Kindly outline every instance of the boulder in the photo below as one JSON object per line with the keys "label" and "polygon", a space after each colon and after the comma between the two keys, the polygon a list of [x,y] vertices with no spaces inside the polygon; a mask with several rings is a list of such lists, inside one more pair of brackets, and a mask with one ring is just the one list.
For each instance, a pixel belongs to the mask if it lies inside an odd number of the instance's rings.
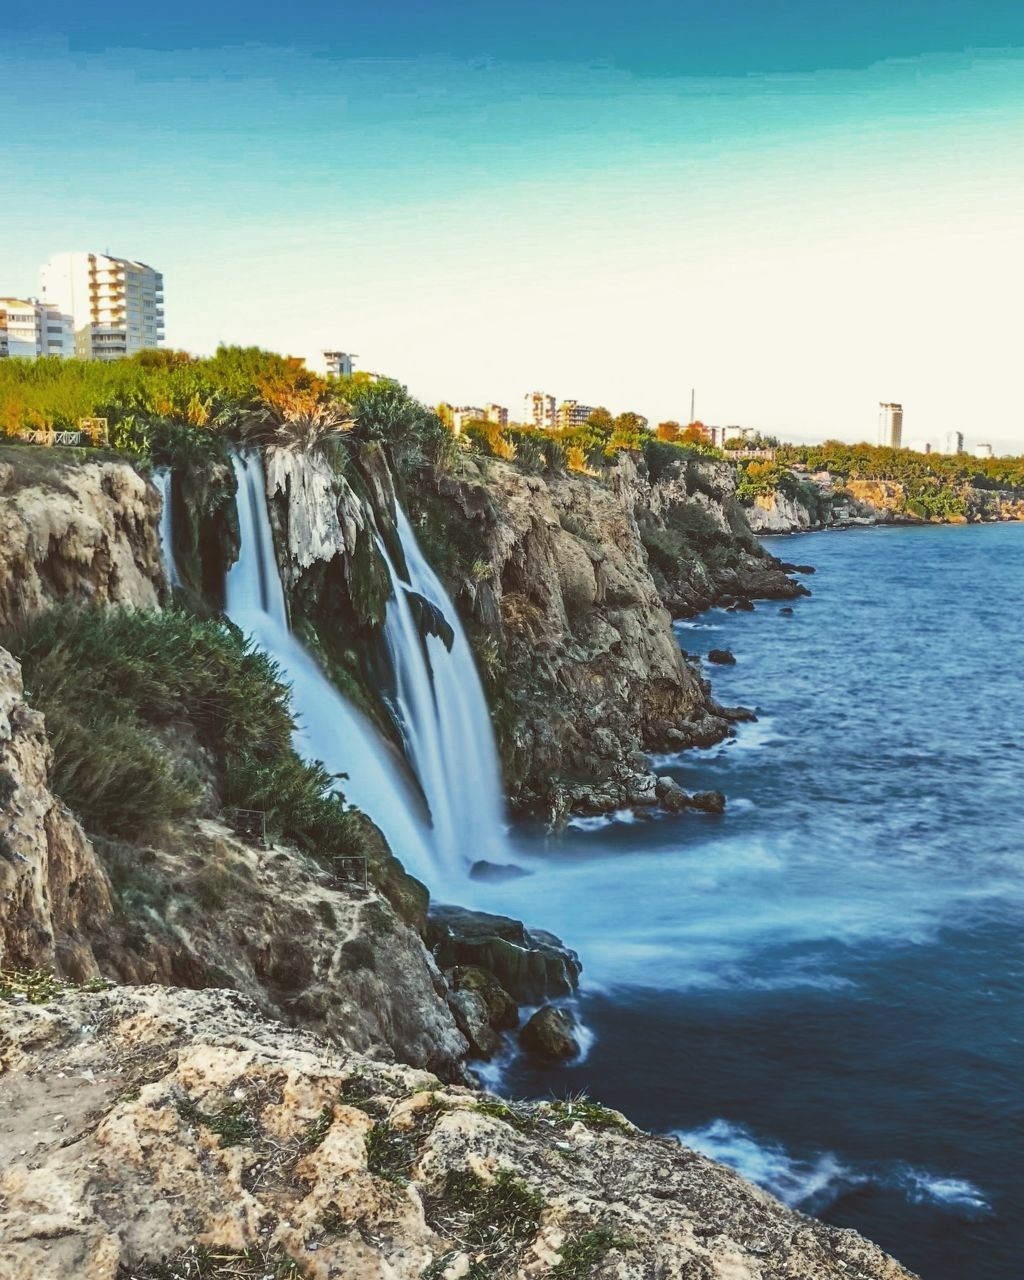
{"label": "boulder", "polygon": [[785,606],[779,609],[779,614],[783,616],[793,616],[794,612],[793,608],[789,606]]}
{"label": "boulder", "polygon": [[755,607],[752,601],[746,598],[738,598],[732,608],[739,611],[751,612],[754,611]]}
{"label": "boulder", "polygon": [[714,790],[694,793],[688,798],[690,807],[712,814],[720,814],[724,812],[726,801],[723,793]]}
{"label": "boulder", "polygon": [[708,654],[708,660],[713,663],[721,665],[732,665],[736,663],[735,657],[730,650],[722,649],[711,649]]}
{"label": "boulder", "polygon": [[574,1034],[575,1022],[571,1015],[564,1009],[551,1005],[546,1005],[535,1013],[524,1026],[519,1037],[521,1045],[533,1056],[546,1061],[565,1061],[579,1055],[580,1047]]}
{"label": "boulder", "polygon": [[477,992],[465,988],[448,992],[448,1004],[453,1014],[456,1024],[469,1043],[471,1057],[490,1059],[500,1046],[500,1037],[490,1024],[487,1007],[483,999]]}
{"label": "boulder", "polygon": [[663,808],[670,812],[681,812],[690,806],[690,795],[673,779],[666,776],[659,776],[657,780],[657,796]]}
{"label": "boulder", "polygon": [[676,813],[691,809],[695,809],[710,813],[722,813],[725,808],[725,796],[719,791],[709,791],[688,793],[673,779],[667,776],[659,776],[657,780],[657,793],[659,801],[665,810]]}
{"label": "boulder", "polygon": [[527,929],[522,922],[511,918],[454,906],[438,905],[432,908],[427,924],[426,939],[440,968],[449,969],[458,965],[479,967],[489,972],[515,1001],[536,1005],[548,998],[569,995],[576,989],[581,966],[578,956],[552,935]]}
{"label": "boulder", "polygon": [[493,863],[486,860],[478,860],[472,864],[469,874],[471,878],[483,881],[498,882],[521,878],[532,873],[514,864],[505,864]]}
{"label": "boulder", "polygon": [[469,990],[481,999],[486,1007],[489,1025],[496,1030],[514,1029],[519,1023],[519,1010],[517,1004],[491,973],[477,966],[458,966],[448,974],[452,986],[456,991]]}

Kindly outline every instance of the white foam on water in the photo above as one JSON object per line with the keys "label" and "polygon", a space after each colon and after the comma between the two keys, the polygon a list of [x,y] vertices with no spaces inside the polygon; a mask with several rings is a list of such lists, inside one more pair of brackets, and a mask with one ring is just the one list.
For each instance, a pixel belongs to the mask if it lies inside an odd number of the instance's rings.
{"label": "white foam on water", "polygon": [[899,1192],[912,1204],[930,1204],[938,1209],[978,1216],[991,1214],[991,1208],[980,1189],[966,1179],[929,1173],[905,1165],[883,1166],[876,1169],[850,1166],[833,1153],[823,1152],[806,1159],[795,1157],[780,1143],[753,1135],[745,1126],[719,1118],[695,1129],[672,1133],[683,1144],[734,1169],[749,1181],[769,1191],[789,1207],[812,1213],[821,1213],[852,1189],[870,1185]]}
{"label": "white foam on water", "polygon": [[568,829],[584,832],[591,832],[600,830],[615,824],[632,825],[639,821],[633,809],[623,808],[610,813],[595,815],[576,815],[570,818],[566,824]]}

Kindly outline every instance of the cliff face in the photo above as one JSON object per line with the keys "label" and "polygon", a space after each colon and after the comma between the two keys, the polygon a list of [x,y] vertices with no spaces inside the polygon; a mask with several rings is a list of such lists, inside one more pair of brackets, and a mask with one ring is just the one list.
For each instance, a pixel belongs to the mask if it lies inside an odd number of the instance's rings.
{"label": "cliff face", "polygon": [[733,499],[731,467],[701,467],[697,477],[676,466],[655,480],[623,454],[601,479],[571,474],[529,475],[498,461],[465,462],[461,473],[418,488],[411,498],[421,536],[468,622],[490,695],[513,806],[557,820],[568,810],[595,811],[654,801],[655,783],[645,753],[713,743],[729,731],[728,719],[698,672],[681,657],[670,618],[742,596],[795,596],[804,591],[756,547]]}
{"label": "cliff face", "polygon": [[49,779],[52,756],[42,716],[25,702],[19,665],[7,651],[0,648],[0,968],[49,969],[80,982],[100,973],[92,946],[93,938],[109,924],[112,908],[107,879],[86,836],[70,811],[51,793]]}
{"label": "cliff face", "polygon": [[617,1277],[622,1280],[699,1275],[707,1280],[912,1280],[908,1272],[858,1235],[806,1219],[675,1141],[644,1135],[613,1111],[564,1103],[509,1106],[468,1089],[446,1088],[424,1073],[339,1054],[314,1037],[264,1023],[246,1001],[224,992],[189,993],[152,987],[66,995],[46,1005],[8,1005],[0,1038],[0,1193],[6,1280],[55,1280],[76,1275],[98,1280],[198,1274],[205,1258],[243,1276],[290,1275],[306,1279],[415,1280],[483,1274],[526,1280],[562,1275]]}
{"label": "cliff face", "polygon": [[512,804],[556,819],[570,807],[590,811],[653,801],[655,781],[643,753],[721,738],[729,728],[697,673],[685,663],[671,629],[671,621],[652,578],[633,510],[635,472],[623,468],[616,484],[604,486],[572,474],[541,478],[493,461],[479,467],[468,461],[461,477],[440,480],[440,504],[419,512],[421,531],[429,549],[445,526],[459,526],[464,553],[446,561],[448,584],[469,617],[477,651],[490,689]]}
{"label": "cliff face", "polygon": [[64,463],[30,447],[0,448],[0,627],[6,627],[57,602],[112,603],[156,608],[166,589],[157,533],[160,500],[155,488],[126,462]]}
{"label": "cliff face", "polygon": [[737,600],[792,599],[808,593],[806,587],[789,577],[784,565],[757,545],[745,510],[736,497],[736,469],[730,464],[708,459],[669,464],[655,477],[637,472],[629,460],[619,466],[626,473],[619,487],[627,493],[637,519],[655,581],[665,604],[675,616],[691,616],[715,605],[728,605]]}

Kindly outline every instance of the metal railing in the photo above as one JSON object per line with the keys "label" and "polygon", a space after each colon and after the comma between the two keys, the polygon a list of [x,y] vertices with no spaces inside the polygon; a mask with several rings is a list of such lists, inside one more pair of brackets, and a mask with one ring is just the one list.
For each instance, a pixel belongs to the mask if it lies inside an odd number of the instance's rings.
{"label": "metal railing", "polygon": [[37,429],[26,432],[25,437],[29,442],[51,447],[55,445],[67,445],[76,446],[81,443],[83,432],[63,430],[57,431],[50,429]]}
{"label": "metal railing", "polygon": [[338,878],[365,892],[369,890],[368,860],[365,856],[357,855],[335,857],[333,861],[336,872]]}
{"label": "metal railing", "polygon": [[228,807],[222,811],[225,822],[235,834],[252,841],[262,848],[270,848],[270,843],[267,833],[266,815],[264,811]]}

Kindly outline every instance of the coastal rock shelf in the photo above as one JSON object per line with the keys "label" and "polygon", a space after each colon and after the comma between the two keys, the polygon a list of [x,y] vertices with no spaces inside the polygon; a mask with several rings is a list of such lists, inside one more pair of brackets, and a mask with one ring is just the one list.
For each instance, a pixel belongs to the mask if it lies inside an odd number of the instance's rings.
{"label": "coastal rock shelf", "polygon": [[445,1086],[424,1072],[339,1053],[320,1039],[263,1021],[249,1001],[232,993],[145,987],[93,993],[57,990],[3,1005],[0,1171],[5,1280],[55,1280],[59,1277],[154,1280],[210,1258],[263,1268],[238,1274],[284,1274],[313,1279],[406,1280],[484,1274],[526,1280],[573,1274],[643,1280],[655,1275],[713,1280],[913,1280],[908,1272],[859,1235],[806,1219],[675,1140],[644,1135],[617,1113],[586,1101],[512,1105],[471,1089]]}

